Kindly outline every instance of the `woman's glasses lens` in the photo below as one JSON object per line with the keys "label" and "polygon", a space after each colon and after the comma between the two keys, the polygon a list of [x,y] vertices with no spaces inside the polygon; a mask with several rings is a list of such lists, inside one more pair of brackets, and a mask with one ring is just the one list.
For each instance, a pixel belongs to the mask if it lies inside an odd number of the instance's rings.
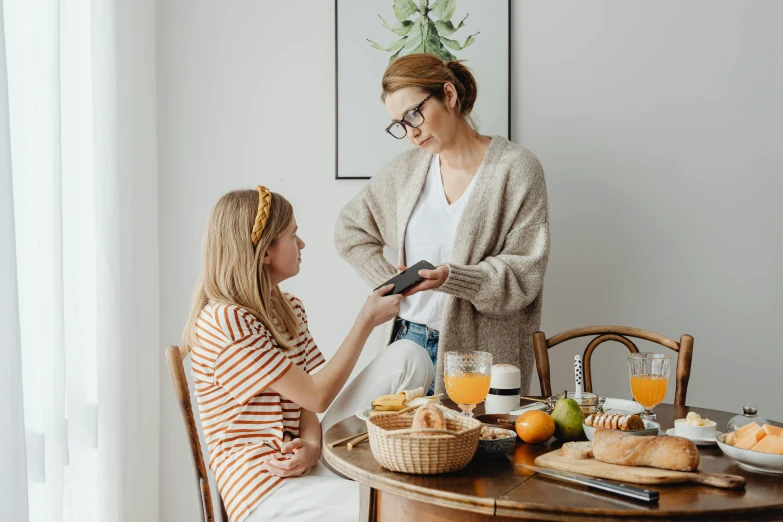
{"label": "woman's glasses lens", "polygon": [[398,123],[394,123],[389,127],[388,131],[394,138],[401,139],[406,136],[406,129],[402,124]]}
{"label": "woman's glasses lens", "polygon": [[407,132],[405,127],[406,125],[415,128],[424,123],[424,118],[421,112],[417,110],[411,110],[403,117],[404,124],[400,123],[393,123],[387,130],[387,132],[397,139],[401,139],[405,137]]}
{"label": "woman's glasses lens", "polygon": [[417,127],[421,125],[424,121],[422,113],[417,110],[412,110],[406,114],[404,119],[405,123],[406,123],[412,127]]}

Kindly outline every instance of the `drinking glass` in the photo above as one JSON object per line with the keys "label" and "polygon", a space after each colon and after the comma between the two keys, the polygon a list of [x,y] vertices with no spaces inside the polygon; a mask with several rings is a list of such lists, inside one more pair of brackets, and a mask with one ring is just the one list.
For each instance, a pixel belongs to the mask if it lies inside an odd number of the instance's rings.
{"label": "drinking glass", "polygon": [[671,360],[671,355],[647,352],[642,353],[633,353],[628,355],[630,384],[632,394],[635,400],[645,408],[642,418],[649,420],[655,420],[656,416],[652,409],[662,402],[667,392]]}
{"label": "drinking glass", "polygon": [[492,356],[489,352],[471,351],[469,352],[447,352],[444,366],[445,370],[444,381],[448,396],[460,407],[462,414],[469,417],[473,416],[472,411],[478,403],[486,399],[490,388]]}

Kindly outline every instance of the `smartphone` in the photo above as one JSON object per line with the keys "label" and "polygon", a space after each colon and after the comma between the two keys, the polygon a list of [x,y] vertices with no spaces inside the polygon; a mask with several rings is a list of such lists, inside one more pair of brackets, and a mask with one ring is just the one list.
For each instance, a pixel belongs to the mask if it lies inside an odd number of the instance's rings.
{"label": "smartphone", "polygon": [[433,270],[436,268],[432,264],[424,260],[422,260],[410,267],[405,271],[395,276],[375,289],[375,290],[394,283],[394,287],[390,292],[384,295],[394,295],[403,293],[423,280],[424,278],[420,277],[418,273],[422,269]]}

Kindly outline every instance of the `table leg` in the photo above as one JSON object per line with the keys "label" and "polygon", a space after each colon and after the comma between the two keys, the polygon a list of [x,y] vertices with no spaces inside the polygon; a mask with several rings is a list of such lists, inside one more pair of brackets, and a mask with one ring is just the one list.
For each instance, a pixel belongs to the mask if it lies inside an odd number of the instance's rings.
{"label": "table leg", "polygon": [[360,522],[376,522],[377,504],[377,491],[366,484],[361,484],[360,503]]}

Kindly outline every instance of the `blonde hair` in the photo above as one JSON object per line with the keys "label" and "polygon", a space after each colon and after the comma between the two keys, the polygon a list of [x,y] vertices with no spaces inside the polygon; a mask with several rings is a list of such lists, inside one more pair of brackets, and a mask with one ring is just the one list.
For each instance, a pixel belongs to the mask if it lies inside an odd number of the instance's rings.
{"label": "blonde hair", "polygon": [[460,116],[477,132],[477,126],[471,115],[477,97],[478,89],[476,81],[469,68],[463,65],[463,60],[445,61],[436,55],[425,53],[418,53],[404,56],[396,59],[387,66],[382,79],[382,91],[381,100],[385,103],[386,96],[398,90],[408,87],[414,87],[433,95],[437,99],[443,101],[445,96],[443,88],[446,83],[452,83],[457,91],[457,102],[456,109]]}
{"label": "blonde hair", "polygon": [[260,193],[255,190],[237,190],[225,195],[217,202],[208,219],[203,240],[201,273],[194,291],[189,318],[182,339],[183,346],[191,347],[196,343],[195,326],[202,309],[210,302],[236,305],[246,309],[265,326],[282,349],[291,349],[300,331],[301,325],[292,306],[277,285],[273,286],[262,260],[267,250],[293,221],[293,207],[282,195],[272,193],[268,220],[255,247],[251,238],[259,207]]}

